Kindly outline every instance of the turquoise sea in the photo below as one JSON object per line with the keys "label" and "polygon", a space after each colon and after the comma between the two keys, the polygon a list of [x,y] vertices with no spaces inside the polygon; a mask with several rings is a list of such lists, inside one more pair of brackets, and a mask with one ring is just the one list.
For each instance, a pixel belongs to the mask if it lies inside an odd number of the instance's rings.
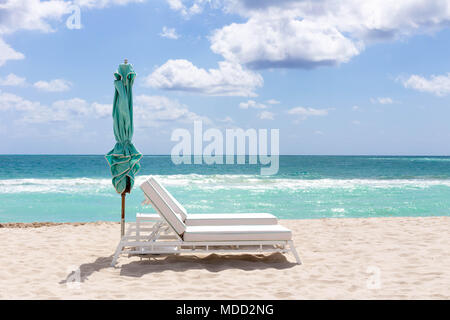
{"label": "turquoise sea", "polygon": [[[173,165],[170,156],[144,156],[135,187],[127,199],[127,220],[133,220],[136,212],[152,212],[151,208],[140,206],[143,198],[139,185],[147,175],[156,175],[190,213],[249,212],[271,212],[280,218],[289,219],[344,217],[450,216],[450,157],[360,156],[280,156],[280,170],[276,176],[261,176],[258,165]],[[109,168],[102,155],[0,155],[0,222],[22,222],[45,221],[63,222],[86,221],[118,221],[120,214],[120,196],[115,192],[111,182]]]}

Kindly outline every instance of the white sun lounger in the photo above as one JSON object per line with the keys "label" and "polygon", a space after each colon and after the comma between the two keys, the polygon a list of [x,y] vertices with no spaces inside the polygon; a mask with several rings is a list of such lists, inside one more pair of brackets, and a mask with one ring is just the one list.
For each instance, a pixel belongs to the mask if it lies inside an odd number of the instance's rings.
{"label": "white sun lounger", "polygon": [[124,237],[120,241],[113,258],[111,266],[115,265],[120,254],[124,253],[130,256],[136,255],[140,257],[157,254],[204,253],[229,253],[254,252],[258,253],[277,252],[286,253],[291,252],[299,265],[301,262],[293,243],[291,230],[279,225],[250,225],[228,226],[187,226],[168,204],[150,179],[141,184],[141,188],[150,200],[151,204],[160,215],[163,221],[155,221],[149,228],[141,226],[139,232],[149,232],[149,235],[136,235],[136,226],[131,226]]}
{"label": "white sun lounger", "polygon": [[[179,215],[180,217],[187,226],[201,226],[205,225],[209,226],[218,225],[216,226],[225,225],[274,225],[278,223],[277,219],[274,215],[267,213],[230,213],[208,214],[193,214],[187,213],[186,209],[177,201],[155,177],[149,177],[148,179],[161,196],[163,197],[165,201],[175,213]],[[137,213],[136,218],[137,222],[143,221],[147,218],[153,219],[155,218],[153,214]],[[151,200],[148,195],[144,193],[146,197],[143,204],[151,204]]]}

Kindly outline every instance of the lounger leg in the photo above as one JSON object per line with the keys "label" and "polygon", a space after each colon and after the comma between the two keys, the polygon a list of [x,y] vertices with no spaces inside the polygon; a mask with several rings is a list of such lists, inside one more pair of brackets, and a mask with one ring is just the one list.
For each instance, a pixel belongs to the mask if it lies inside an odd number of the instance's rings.
{"label": "lounger leg", "polygon": [[300,264],[302,264],[299,256],[294,245],[292,240],[288,241],[291,251],[295,258],[297,263]]}
{"label": "lounger leg", "polygon": [[113,258],[112,262],[111,263],[111,267],[114,267],[120,254],[121,253],[124,246],[123,245],[121,240],[118,245],[114,255]]}
{"label": "lounger leg", "polygon": [[140,230],[141,220],[140,218],[136,218],[136,239],[139,243],[140,239]]}

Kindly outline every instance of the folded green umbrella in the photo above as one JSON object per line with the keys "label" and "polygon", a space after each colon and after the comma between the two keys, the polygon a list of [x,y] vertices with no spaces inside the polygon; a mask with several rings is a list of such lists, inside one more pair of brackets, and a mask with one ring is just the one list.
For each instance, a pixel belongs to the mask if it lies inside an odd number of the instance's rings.
{"label": "folded green umbrella", "polygon": [[115,81],[114,80],[115,90],[113,108],[114,135],[117,142],[112,150],[105,155],[106,160],[110,166],[112,177],[112,182],[117,192],[122,195],[121,232],[123,238],[125,227],[125,194],[130,192],[134,184],[135,176],[140,168],[140,160],[142,156],[132,143],[133,129],[133,105],[132,88],[136,75],[132,67],[125,59],[125,64],[120,64],[118,70],[114,73]]}
{"label": "folded green umbrella", "polygon": [[105,155],[106,159],[110,166],[112,177],[112,183],[118,193],[130,192],[134,184],[135,175],[140,169],[140,160],[142,156],[132,143],[133,129],[133,105],[132,88],[136,75],[131,64],[128,64],[125,60],[125,63],[119,65],[117,72],[114,73],[115,81],[114,80],[115,90],[113,108],[114,135],[117,142],[112,150]]}

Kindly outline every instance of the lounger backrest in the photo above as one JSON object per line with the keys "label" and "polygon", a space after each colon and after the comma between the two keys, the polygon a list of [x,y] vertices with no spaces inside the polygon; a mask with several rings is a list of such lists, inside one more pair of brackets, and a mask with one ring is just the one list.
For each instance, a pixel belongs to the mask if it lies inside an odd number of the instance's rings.
{"label": "lounger backrest", "polygon": [[185,221],[187,217],[187,212],[185,208],[175,199],[155,177],[151,177],[148,179],[150,179],[157,190],[169,205],[175,213],[180,215],[181,216],[183,221]]}
{"label": "lounger backrest", "polygon": [[140,187],[144,193],[150,201],[152,205],[155,209],[169,225],[173,228],[175,232],[182,236],[185,231],[186,227],[184,223],[181,219],[172,209],[157,190],[151,179],[147,179]]}

